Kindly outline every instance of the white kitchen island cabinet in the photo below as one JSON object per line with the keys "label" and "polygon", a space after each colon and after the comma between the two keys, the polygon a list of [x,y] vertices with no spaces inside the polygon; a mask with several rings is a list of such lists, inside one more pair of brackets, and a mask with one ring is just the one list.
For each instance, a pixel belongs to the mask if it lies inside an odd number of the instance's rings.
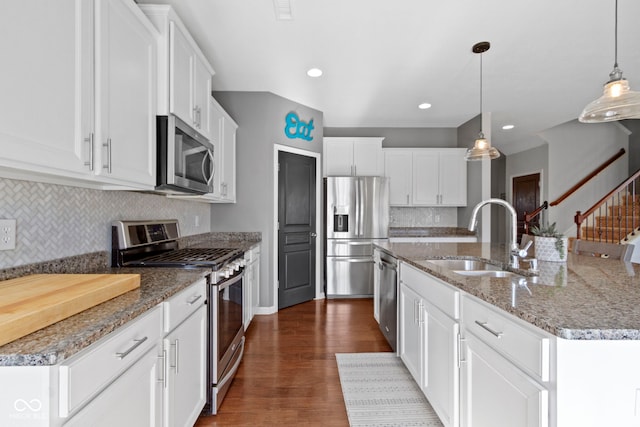
{"label": "white kitchen island cabinet", "polygon": [[458,350],[459,312],[459,291],[431,276],[420,271],[405,263],[400,263],[400,269],[399,324],[400,340],[400,356],[445,426],[459,426]]}
{"label": "white kitchen island cabinet", "polygon": [[[3,53],[12,58],[3,68],[3,77],[0,87],[4,99],[0,108],[0,133],[3,149],[0,159],[0,172],[3,176],[100,188],[129,188],[149,190],[155,186],[156,45],[158,33],[132,0],[81,1],[63,0],[54,3],[42,0],[30,2],[13,2],[4,6],[0,24],[12,37],[0,41]],[[32,84],[45,69],[52,83],[43,85]],[[35,27],[48,36],[44,40],[31,30]]]}
{"label": "white kitchen island cabinet", "polygon": [[465,150],[456,148],[384,148],[384,175],[390,178],[390,206],[428,206],[443,207],[466,206],[467,202],[466,180],[467,172],[467,166],[464,158]]}
{"label": "white kitchen island cabinet", "polygon": [[550,376],[550,336],[514,318],[505,315],[473,297],[465,295],[462,302],[461,359],[460,385],[462,426],[506,425],[513,427],[549,426],[549,395],[548,384]]}
{"label": "white kitchen island cabinet", "polygon": [[323,140],[323,156],[324,176],[383,176],[382,144],[384,137],[325,137]]}

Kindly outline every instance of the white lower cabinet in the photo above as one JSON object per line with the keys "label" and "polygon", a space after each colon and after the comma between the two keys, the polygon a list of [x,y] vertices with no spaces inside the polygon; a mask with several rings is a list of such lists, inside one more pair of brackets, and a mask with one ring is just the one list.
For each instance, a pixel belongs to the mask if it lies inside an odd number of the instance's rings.
{"label": "white lower cabinet", "polygon": [[550,377],[550,349],[551,337],[542,331],[515,318],[469,295],[465,295],[462,301],[462,333],[461,388],[462,426],[507,425],[511,427],[549,426],[549,394],[548,385]]}
{"label": "white lower cabinet", "polygon": [[146,426],[153,427],[161,425],[161,395],[162,391],[157,380],[158,362],[157,352],[159,347],[155,346],[130,367],[96,398],[69,420],[64,426],[75,426],[79,427],[92,426],[98,427],[131,426],[141,427]]}
{"label": "white lower cabinet", "polygon": [[162,310],[157,307],[124,327],[99,341],[71,358],[58,367],[59,379],[58,397],[59,401],[59,413],[63,425],[76,426],[105,426],[122,425],[155,426],[160,425],[161,390],[157,381],[158,350],[161,334]]}
{"label": "white lower cabinet", "polygon": [[206,296],[206,284],[203,280],[176,295],[169,300],[163,303],[165,308],[165,330],[169,330],[163,341],[162,359],[164,364],[163,369],[164,405],[164,426],[168,427],[193,426],[206,402],[206,365],[207,319],[205,302]]}
{"label": "white lower cabinet", "polygon": [[461,418],[463,426],[500,426],[519,427],[548,426],[548,393],[545,388],[505,359],[488,345],[471,334],[465,336],[461,367],[461,403],[462,411]]}
{"label": "white lower cabinet", "polygon": [[458,338],[459,325],[456,319],[459,317],[459,291],[437,279],[406,264],[401,263],[399,300],[400,308],[400,356],[445,426],[459,426]]}
{"label": "white lower cabinet", "polygon": [[245,274],[243,281],[243,317],[244,329],[247,330],[253,318],[255,312],[255,308],[258,304],[260,273],[260,262],[261,248],[259,243],[245,253],[244,258],[246,263]]}
{"label": "white lower cabinet", "polygon": [[206,280],[202,279],[59,364],[50,366],[0,366],[0,384],[16,384],[15,387],[0,387],[0,425],[18,425],[27,427],[92,426],[178,427],[194,425],[206,402],[207,380],[207,341]]}

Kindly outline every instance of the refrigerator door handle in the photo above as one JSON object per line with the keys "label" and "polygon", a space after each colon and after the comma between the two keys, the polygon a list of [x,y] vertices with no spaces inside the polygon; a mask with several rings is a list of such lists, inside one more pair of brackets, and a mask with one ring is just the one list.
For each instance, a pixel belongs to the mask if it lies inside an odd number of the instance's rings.
{"label": "refrigerator door handle", "polygon": [[359,185],[360,181],[358,178],[355,178],[355,228],[355,232],[356,236],[360,236],[360,212],[362,209],[360,197],[360,189]]}
{"label": "refrigerator door handle", "polygon": [[364,211],[363,207],[364,203],[364,193],[363,180],[359,178],[358,182],[359,188],[360,186],[359,193],[359,202],[358,202],[361,208],[360,207],[359,228],[359,235],[362,236],[364,235]]}
{"label": "refrigerator door handle", "polygon": [[354,263],[370,263],[375,264],[375,261],[371,258],[346,258],[334,257],[330,257],[331,261],[335,262]]}

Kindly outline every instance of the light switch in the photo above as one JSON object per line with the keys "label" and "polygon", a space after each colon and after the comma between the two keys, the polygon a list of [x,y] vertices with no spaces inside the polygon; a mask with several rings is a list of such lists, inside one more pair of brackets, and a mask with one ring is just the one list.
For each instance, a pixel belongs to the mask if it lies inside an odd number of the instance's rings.
{"label": "light switch", "polygon": [[0,219],[0,250],[10,250],[15,249],[16,239],[16,219]]}

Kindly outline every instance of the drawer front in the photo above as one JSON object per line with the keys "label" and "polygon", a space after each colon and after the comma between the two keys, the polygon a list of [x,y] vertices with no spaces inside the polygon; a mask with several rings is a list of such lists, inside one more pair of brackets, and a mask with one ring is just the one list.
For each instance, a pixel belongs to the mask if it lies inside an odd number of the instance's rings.
{"label": "drawer front", "polygon": [[162,307],[157,306],[140,317],[122,328],[115,331],[59,366],[60,381],[60,417],[66,417],[80,406],[91,398],[133,364],[150,349],[157,344],[161,337],[162,319]]}
{"label": "drawer front", "polygon": [[203,305],[206,298],[206,279],[201,279],[193,285],[183,290],[163,303],[164,311],[164,332],[167,333],[171,331],[202,305]]}
{"label": "drawer front", "polygon": [[438,279],[405,263],[401,263],[401,268],[400,277],[401,281],[409,286],[432,305],[454,319],[460,318],[460,291]]}
{"label": "drawer front", "polygon": [[462,321],[464,328],[482,340],[535,378],[543,382],[549,381],[550,348],[551,337],[534,327],[521,324],[519,320],[512,316],[488,305],[470,296],[465,296],[462,305]]}

